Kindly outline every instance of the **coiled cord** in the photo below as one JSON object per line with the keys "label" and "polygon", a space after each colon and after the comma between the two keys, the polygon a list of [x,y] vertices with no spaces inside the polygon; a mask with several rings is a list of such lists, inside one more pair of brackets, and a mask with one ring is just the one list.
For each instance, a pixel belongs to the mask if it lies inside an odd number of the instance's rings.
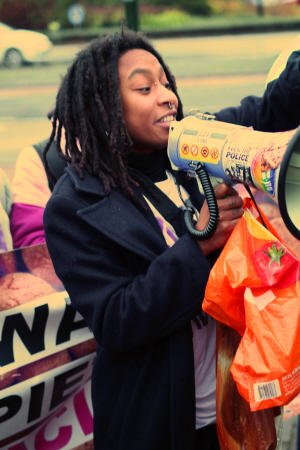
{"label": "coiled cord", "polygon": [[188,233],[193,239],[202,241],[206,240],[213,236],[217,228],[219,220],[219,211],[216,196],[208,174],[203,163],[199,162],[195,171],[196,175],[199,179],[203,188],[204,193],[207,203],[210,215],[209,222],[207,226],[204,230],[197,230],[195,227],[195,223],[193,219],[194,210],[188,206],[184,213],[184,222]]}

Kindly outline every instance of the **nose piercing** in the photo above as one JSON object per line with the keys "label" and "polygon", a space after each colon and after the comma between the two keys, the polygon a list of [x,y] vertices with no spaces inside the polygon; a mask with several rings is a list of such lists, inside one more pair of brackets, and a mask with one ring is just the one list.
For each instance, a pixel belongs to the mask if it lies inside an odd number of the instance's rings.
{"label": "nose piercing", "polygon": [[171,110],[175,109],[174,105],[172,105],[169,101],[168,105],[170,110],[171,108]]}

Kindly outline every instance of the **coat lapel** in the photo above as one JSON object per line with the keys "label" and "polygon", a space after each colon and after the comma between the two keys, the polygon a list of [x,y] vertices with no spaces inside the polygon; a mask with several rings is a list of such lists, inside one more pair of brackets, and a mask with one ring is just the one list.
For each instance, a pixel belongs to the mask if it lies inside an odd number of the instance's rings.
{"label": "coat lapel", "polygon": [[[72,168],[68,167],[66,171],[74,183],[76,190],[93,196],[95,200],[88,206],[82,208],[77,213],[83,220],[120,245],[150,260],[152,260],[168,248],[156,219],[151,210],[144,211],[125,198],[123,194],[118,190],[112,190],[109,196],[105,195],[101,181],[97,178],[89,174],[85,170],[83,179],[80,179]],[[136,192],[140,197],[141,195],[137,189]]]}

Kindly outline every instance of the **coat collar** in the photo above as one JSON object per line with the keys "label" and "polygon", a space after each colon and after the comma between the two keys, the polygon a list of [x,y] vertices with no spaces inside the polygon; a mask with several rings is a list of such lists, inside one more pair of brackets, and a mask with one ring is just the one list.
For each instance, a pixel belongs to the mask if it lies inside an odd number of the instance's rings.
{"label": "coat collar", "polygon": [[[88,206],[83,207],[77,213],[82,219],[120,245],[151,260],[152,260],[168,248],[157,221],[150,209],[144,211],[125,198],[123,194],[118,189],[112,190],[108,197],[106,195],[101,180],[96,177],[91,175],[85,170],[83,170],[84,179],[80,179],[78,175],[73,168],[69,166],[66,171],[75,187],[76,191],[93,197],[94,201]],[[136,194],[143,198],[138,189],[135,189]]]}
{"label": "coat collar", "polygon": [[[77,191],[102,197],[106,196],[101,180],[87,172],[86,169],[82,169],[84,177],[83,179],[79,178],[79,177],[75,170],[72,166],[68,166],[65,171],[69,176],[74,184],[75,188]],[[192,202],[199,211],[204,201],[204,197],[199,191],[198,186],[196,180],[192,178],[188,180],[184,179],[181,184],[187,191],[191,197]],[[141,196],[140,192],[136,190],[137,195]]]}
{"label": "coat collar", "polygon": [[94,176],[89,173],[86,169],[82,169],[83,176],[82,180],[72,166],[68,166],[65,171],[70,178],[74,185],[76,191],[89,194],[96,195],[100,197],[104,197],[105,195],[104,189],[101,180]]}

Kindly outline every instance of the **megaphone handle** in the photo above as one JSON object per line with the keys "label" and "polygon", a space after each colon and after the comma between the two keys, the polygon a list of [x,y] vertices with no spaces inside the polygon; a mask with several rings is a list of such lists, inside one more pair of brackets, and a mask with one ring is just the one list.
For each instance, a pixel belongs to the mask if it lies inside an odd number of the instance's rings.
{"label": "megaphone handle", "polygon": [[184,221],[188,234],[195,239],[202,241],[212,237],[216,230],[218,225],[219,217],[219,213],[217,201],[213,187],[210,180],[209,176],[206,171],[204,164],[200,161],[195,171],[196,175],[200,181],[202,186],[207,203],[210,215],[210,219],[207,227],[203,230],[196,230],[193,219],[193,211],[191,208],[187,208],[184,213]]}

